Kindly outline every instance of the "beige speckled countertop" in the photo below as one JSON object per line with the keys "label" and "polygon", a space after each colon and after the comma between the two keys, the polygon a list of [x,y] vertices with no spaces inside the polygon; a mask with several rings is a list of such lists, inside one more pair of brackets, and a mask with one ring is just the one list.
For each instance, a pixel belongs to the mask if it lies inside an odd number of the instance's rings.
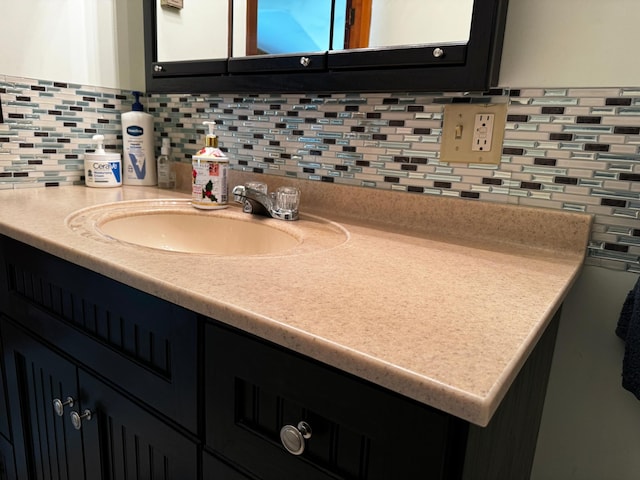
{"label": "beige speckled countertop", "polygon": [[[69,187],[0,191],[0,232],[132,286],[304,354],[479,425],[486,425],[555,311],[559,308],[581,267],[591,222],[590,216],[571,213],[322,184],[318,182],[300,182],[303,193],[302,209],[339,222],[349,233],[343,242],[315,251],[253,257],[169,253],[108,241],[101,242],[74,232],[65,225],[65,218],[78,209],[113,201],[187,196],[150,187],[127,187],[112,189]],[[294,228],[305,230],[305,217]]]}

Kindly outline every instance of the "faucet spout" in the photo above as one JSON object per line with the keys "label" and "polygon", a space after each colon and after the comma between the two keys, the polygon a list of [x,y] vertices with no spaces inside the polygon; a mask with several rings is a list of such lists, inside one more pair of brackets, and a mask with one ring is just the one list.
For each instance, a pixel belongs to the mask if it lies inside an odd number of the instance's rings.
{"label": "faucet spout", "polygon": [[232,190],[233,198],[235,202],[243,204],[243,212],[248,213],[265,215],[284,220],[298,220],[298,212],[297,207],[293,209],[284,209],[279,207],[275,193],[270,194],[259,190],[242,185],[237,185]]}

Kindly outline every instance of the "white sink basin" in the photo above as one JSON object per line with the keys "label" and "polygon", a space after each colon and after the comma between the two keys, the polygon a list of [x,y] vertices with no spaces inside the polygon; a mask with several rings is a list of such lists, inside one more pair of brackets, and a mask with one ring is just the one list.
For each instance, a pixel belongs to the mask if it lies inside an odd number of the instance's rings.
{"label": "white sink basin", "polygon": [[275,255],[305,253],[334,247],[343,243],[348,239],[348,232],[338,224],[312,216],[302,216],[300,220],[292,222],[245,214],[238,208],[232,207],[223,210],[205,211],[193,209],[188,200],[145,200],[116,202],[83,209],[71,214],[66,220],[67,226],[81,235],[105,242],[116,242],[158,250],[185,253],[233,256],[242,255]]}
{"label": "white sink basin", "polygon": [[194,253],[237,255],[247,255],[273,253],[289,250],[300,243],[300,239],[281,230],[260,223],[221,217],[199,215],[195,212],[191,214],[185,213],[158,213],[127,216],[108,220],[98,226],[102,233],[118,240],[147,247],[165,250]]}

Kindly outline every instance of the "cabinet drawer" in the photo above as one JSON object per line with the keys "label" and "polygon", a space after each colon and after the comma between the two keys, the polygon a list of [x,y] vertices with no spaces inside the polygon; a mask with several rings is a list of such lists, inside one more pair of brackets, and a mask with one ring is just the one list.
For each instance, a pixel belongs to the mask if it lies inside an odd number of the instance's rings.
{"label": "cabinet drawer", "polygon": [[24,244],[4,237],[0,237],[0,257],[4,258],[3,278],[0,294],[3,309],[15,320],[101,377],[126,390],[163,414],[192,431],[197,433],[197,315],[176,305],[130,287]]}
{"label": "cabinet drawer", "polygon": [[[282,348],[214,324],[207,324],[205,377],[206,385],[206,443],[226,458],[241,464],[263,480],[279,480],[283,478],[330,479],[458,478],[462,467],[467,425],[460,420]],[[280,430],[285,425],[297,426],[302,420],[311,427],[312,432],[301,455],[295,456],[286,451],[280,442]]]}
{"label": "cabinet drawer", "polygon": [[207,452],[203,452],[203,480],[251,480],[250,477],[245,476],[216,457]]}

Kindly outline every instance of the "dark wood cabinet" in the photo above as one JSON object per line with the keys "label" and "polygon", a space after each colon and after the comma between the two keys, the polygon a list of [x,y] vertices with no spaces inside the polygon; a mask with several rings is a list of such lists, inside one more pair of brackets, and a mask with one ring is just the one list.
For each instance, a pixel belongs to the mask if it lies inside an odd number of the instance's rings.
{"label": "dark wood cabinet", "polygon": [[[2,238],[1,318],[2,361],[8,395],[7,421],[10,425],[6,451],[14,457],[17,479],[89,480],[130,478],[149,479],[199,479],[197,430],[198,425],[197,380],[198,375],[197,318],[195,314],[22,244]],[[64,403],[70,397],[74,405],[66,405],[60,417],[52,404],[56,398]],[[75,428],[71,415],[83,416],[88,410],[90,417],[81,418],[79,430]]]}
{"label": "dark wood cabinet", "polygon": [[[14,441],[18,470],[18,478],[74,480],[116,479],[120,478],[197,479],[197,445],[179,433],[119,392],[103,383],[15,325],[5,317],[1,320],[7,346],[5,358],[9,384],[11,385],[10,406],[12,424],[22,428],[14,428]],[[54,409],[53,400],[58,399],[64,402],[69,397],[73,399],[73,406],[66,406],[61,417]],[[72,412],[82,416],[88,410],[92,416],[81,420],[80,429],[76,429],[71,418]]]}
{"label": "dark wood cabinet", "polygon": [[[336,369],[90,271],[22,243],[0,236],[0,389],[5,415],[0,421],[0,480],[151,479],[172,480],[276,480],[299,477],[306,480],[457,479],[529,478],[555,338],[558,315],[542,337],[487,428],[481,428]],[[55,398],[64,403],[70,396],[73,400],[60,417],[52,405]],[[81,417],[79,431],[71,421],[72,411]],[[280,436],[285,425],[285,442]]]}
{"label": "dark wood cabinet", "polygon": [[[3,362],[0,360],[0,480],[13,480],[15,477],[15,469],[13,459],[13,449],[10,441],[11,435],[9,420],[9,413],[7,403],[7,393],[5,385],[5,374]],[[3,357],[2,342],[2,331],[0,328],[0,359]]]}
{"label": "dark wood cabinet", "polygon": [[14,434],[13,438],[19,478],[33,478],[42,479],[49,478],[74,480],[85,478],[82,432],[75,430],[70,423],[68,414],[74,408],[65,408],[65,415],[59,416],[54,412],[53,399],[73,398],[75,403],[79,403],[76,367],[71,363],[14,326],[6,317],[1,317],[7,378],[10,389],[9,403]]}
{"label": "dark wood cabinet", "polygon": [[[310,480],[343,479],[380,480],[392,478],[419,478],[440,479],[459,478],[464,458],[464,445],[468,424],[456,418],[389,392],[321,364],[219,326],[209,324],[206,328],[206,443],[214,450],[240,464],[263,480],[277,480],[291,476]],[[306,440],[302,454],[294,455],[284,449],[280,437],[281,430],[286,424],[295,429],[301,421],[311,428],[311,437]]]}
{"label": "dark wood cabinet", "polygon": [[0,436],[0,480],[16,480],[16,476],[15,465],[13,455],[13,447],[7,438]]}
{"label": "dark wood cabinet", "polygon": [[84,366],[147,404],[158,412],[195,434],[198,428],[196,386],[198,371],[197,315],[176,305],[127,286],[23,244],[5,238],[2,243],[2,255],[5,260],[3,280],[5,287],[0,289],[0,303],[4,312]]}

